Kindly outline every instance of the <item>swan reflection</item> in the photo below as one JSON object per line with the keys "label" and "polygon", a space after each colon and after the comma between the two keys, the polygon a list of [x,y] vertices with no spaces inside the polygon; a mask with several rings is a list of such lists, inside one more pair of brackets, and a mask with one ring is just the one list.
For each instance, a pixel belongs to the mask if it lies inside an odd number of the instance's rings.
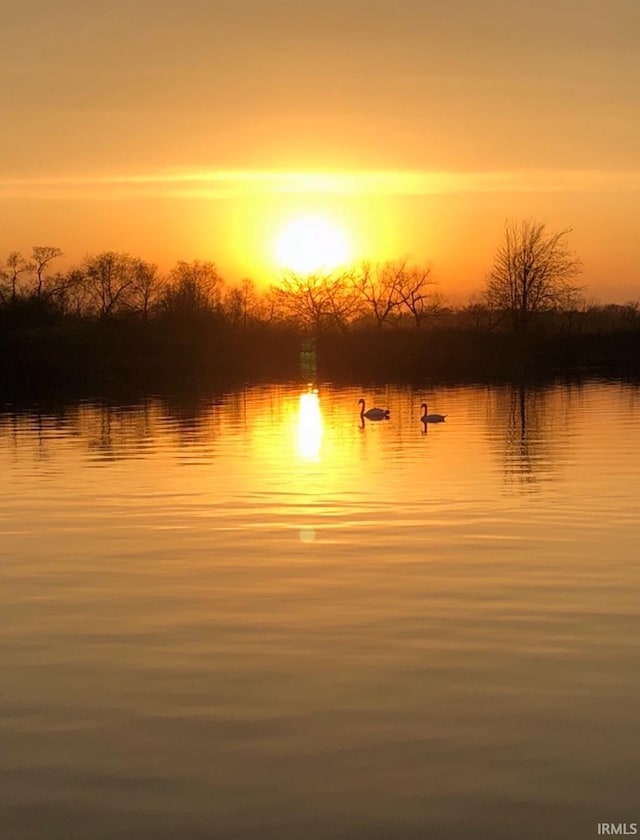
{"label": "swan reflection", "polygon": [[317,390],[313,390],[301,394],[299,400],[298,427],[298,452],[301,458],[319,461],[323,430],[319,396]]}

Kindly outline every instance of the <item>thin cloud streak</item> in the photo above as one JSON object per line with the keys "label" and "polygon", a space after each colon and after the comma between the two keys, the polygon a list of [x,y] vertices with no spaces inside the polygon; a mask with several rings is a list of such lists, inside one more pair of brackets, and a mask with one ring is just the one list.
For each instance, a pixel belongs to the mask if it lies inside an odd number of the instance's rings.
{"label": "thin cloud streak", "polygon": [[435,172],[408,170],[388,170],[349,172],[293,172],[270,170],[184,170],[152,173],[21,178],[0,178],[0,199],[122,200],[132,198],[197,198],[215,200],[244,196],[257,196],[275,194],[329,194],[349,196],[418,196],[485,193],[612,191],[633,192],[640,190],[640,171],[562,170],[487,172]]}

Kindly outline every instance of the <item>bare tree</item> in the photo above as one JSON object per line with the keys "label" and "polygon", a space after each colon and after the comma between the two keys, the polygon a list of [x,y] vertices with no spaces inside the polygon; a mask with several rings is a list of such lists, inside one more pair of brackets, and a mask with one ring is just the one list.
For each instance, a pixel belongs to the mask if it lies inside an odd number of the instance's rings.
{"label": "bare tree", "polygon": [[84,262],[83,271],[87,291],[92,301],[94,310],[102,317],[108,317],[130,306],[130,296],[135,277],[134,270],[134,261],[127,253],[105,252],[99,255],[87,257]]}
{"label": "bare tree", "polygon": [[15,302],[17,295],[19,279],[21,275],[32,270],[33,266],[23,257],[22,253],[18,251],[14,251],[9,254],[6,260],[5,266],[2,272],[4,279],[8,282],[11,300]]}
{"label": "bare tree", "polygon": [[350,273],[328,274],[321,273],[302,275],[287,271],[277,286],[271,288],[276,310],[281,317],[292,320],[317,332],[333,325],[345,330],[360,306],[359,294]]}
{"label": "bare tree", "polygon": [[396,267],[398,293],[402,304],[414,318],[416,327],[420,328],[426,319],[441,312],[444,306],[444,302],[442,296],[433,292],[432,287],[436,284],[431,275],[431,266],[409,266],[406,261],[402,261]]}
{"label": "bare tree", "polygon": [[315,275],[299,275],[292,271],[287,271],[276,286],[272,287],[272,294],[276,312],[282,318],[293,321],[308,328],[318,330],[328,316],[328,310],[322,277]]}
{"label": "bare tree", "polygon": [[224,299],[224,308],[226,315],[232,323],[246,327],[251,319],[256,319],[259,315],[259,305],[258,296],[253,281],[247,278],[243,278],[241,282],[240,286],[231,287],[227,292]]}
{"label": "bare tree", "polygon": [[213,262],[195,260],[191,262],[179,261],[169,274],[167,288],[165,292],[163,304],[166,311],[185,314],[193,314],[199,312],[212,312],[220,309],[222,302],[222,294],[224,282]]}
{"label": "bare tree", "polygon": [[271,286],[259,296],[257,304],[257,314],[258,320],[269,325],[280,318],[280,298],[277,286]]}
{"label": "bare tree", "polygon": [[373,266],[367,262],[362,263],[354,281],[362,301],[364,310],[373,318],[378,328],[382,329],[385,324],[397,325],[404,310],[413,316],[416,326],[420,327],[427,317],[441,311],[443,304],[442,298],[434,294],[429,288],[436,284],[431,275],[431,266],[412,266],[407,257]]}
{"label": "bare tree", "polygon": [[42,297],[45,281],[44,273],[47,267],[52,260],[61,256],[63,253],[61,249],[55,246],[33,246],[32,251],[32,269],[35,273],[36,277],[36,282],[35,293],[38,300]]}
{"label": "bare tree", "polygon": [[581,270],[581,264],[568,247],[567,238],[572,230],[566,229],[556,233],[548,233],[544,224],[529,219],[518,222],[507,222],[503,242],[496,255],[493,268],[486,281],[485,296],[490,308],[510,314],[516,332],[524,333],[535,316],[542,312],[567,307],[576,301],[580,288],[574,282]]}
{"label": "bare tree", "polygon": [[84,271],[78,268],[73,268],[60,277],[58,297],[62,310],[75,316],[81,316],[87,314],[91,308],[91,297],[86,277]]}
{"label": "bare tree", "polygon": [[365,312],[372,315],[378,328],[381,329],[385,323],[391,323],[394,315],[399,308],[402,301],[399,278],[398,266],[393,263],[385,263],[380,266],[375,266],[368,262],[362,262],[355,283],[358,292],[363,302]]}
{"label": "bare tree", "polygon": [[324,286],[330,319],[330,323],[336,326],[344,332],[355,317],[361,313],[362,307],[362,301],[354,282],[354,274],[349,271],[344,271],[336,275],[325,275],[324,280]]}
{"label": "bare tree", "polygon": [[45,302],[54,306],[63,312],[68,310],[68,297],[70,285],[76,282],[75,278],[78,273],[82,279],[82,283],[84,286],[84,278],[81,271],[75,269],[65,273],[59,271],[54,274],[49,274],[43,278],[42,285],[40,292],[40,299]]}
{"label": "bare tree", "polygon": [[147,320],[150,313],[160,300],[164,287],[163,277],[158,272],[158,265],[139,259],[133,259],[132,266],[133,281],[130,291],[129,299],[132,307],[142,315],[143,319]]}

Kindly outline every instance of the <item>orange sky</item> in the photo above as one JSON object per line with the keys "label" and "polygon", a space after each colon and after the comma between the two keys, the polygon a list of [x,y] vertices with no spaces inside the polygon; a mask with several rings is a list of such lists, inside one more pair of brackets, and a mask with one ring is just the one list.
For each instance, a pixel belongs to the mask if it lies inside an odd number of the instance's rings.
{"label": "orange sky", "polygon": [[507,0],[255,0],[131,0],[127,3],[29,0],[4,0],[0,45],[0,100],[3,116],[0,149],[0,259],[15,248],[27,253],[33,244],[58,244],[72,263],[97,250],[126,250],[167,267],[177,259],[213,259],[231,282],[244,275],[268,282],[275,276],[274,245],[282,225],[303,211],[323,214],[344,228],[355,257],[378,259],[406,255],[431,263],[443,293],[453,297],[480,289],[507,218],[533,216],[556,228],[573,227],[571,242],[584,263],[588,295],[602,300],[637,298],[640,292],[640,63],[637,58],[640,6],[637,0],[545,0],[534,5]]}

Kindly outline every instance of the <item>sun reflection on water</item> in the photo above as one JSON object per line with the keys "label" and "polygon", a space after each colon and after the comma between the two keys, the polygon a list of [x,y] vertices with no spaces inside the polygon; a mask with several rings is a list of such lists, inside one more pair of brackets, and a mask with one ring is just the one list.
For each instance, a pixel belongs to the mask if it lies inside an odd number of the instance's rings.
{"label": "sun reflection on water", "polygon": [[299,400],[298,425],[298,452],[301,458],[308,460],[319,461],[322,441],[323,428],[318,391],[315,389],[301,394]]}

